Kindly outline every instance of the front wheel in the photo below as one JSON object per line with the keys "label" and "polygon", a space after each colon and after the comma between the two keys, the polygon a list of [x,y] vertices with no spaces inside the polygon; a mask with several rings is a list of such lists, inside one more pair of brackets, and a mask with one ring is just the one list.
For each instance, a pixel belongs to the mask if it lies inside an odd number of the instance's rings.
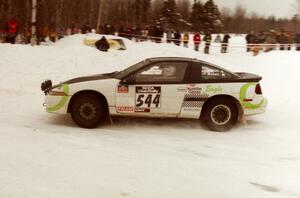
{"label": "front wheel", "polygon": [[235,101],[229,99],[223,98],[219,98],[209,102],[205,107],[204,111],[202,115],[202,120],[211,130],[216,131],[222,132],[230,130],[237,122],[238,120],[238,110]]}
{"label": "front wheel", "polygon": [[107,113],[104,100],[96,95],[94,94],[87,93],[83,94],[77,95],[71,105],[71,115],[74,122],[78,125],[83,128],[95,128],[101,124],[104,120]]}

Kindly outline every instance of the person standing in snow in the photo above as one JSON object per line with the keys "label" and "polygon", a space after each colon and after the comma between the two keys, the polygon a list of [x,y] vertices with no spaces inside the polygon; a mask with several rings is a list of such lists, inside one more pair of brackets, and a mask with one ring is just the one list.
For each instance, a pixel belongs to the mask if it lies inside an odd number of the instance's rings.
{"label": "person standing in snow", "polygon": [[183,36],[183,43],[185,48],[188,48],[189,38],[189,34],[187,33],[186,32]]}
{"label": "person standing in snow", "polygon": [[119,29],[118,30],[118,36],[122,37],[126,37],[125,32],[124,25],[120,25]]}
{"label": "person standing in snow", "polygon": [[14,17],[10,18],[7,22],[6,27],[7,36],[6,37],[6,42],[8,43],[15,44],[15,40],[18,33],[18,24],[16,20],[15,20]]}
{"label": "person standing in snow", "polygon": [[54,26],[51,26],[49,30],[49,32],[48,36],[50,41],[52,42],[56,42],[57,37],[57,33]]}
{"label": "person standing in snow", "polygon": [[215,39],[214,42],[217,43],[221,43],[221,38],[220,34],[218,34]]}
{"label": "person standing in snow", "polygon": [[194,47],[195,51],[199,51],[199,46],[201,42],[201,36],[199,32],[196,32],[194,35],[193,39],[194,43]]}
{"label": "person standing in snow", "polygon": [[249,32],[246,36],[245,38],[247,43],[247,52],[250,52],[251,50],[254,39],[254,35],[255,37],[254,32],[255,31],[249,31]]}
{"label": "person standing in snow", "polygon": [[295,43],[297,44],[296,49],[298,51],[300,51],[300,32],[298,32],[295,37]]}
{"label": "person standing in snow", "polygon": [[205,54],[209,54],[210,47],[212,39],[211,33],[210,32],[206,32],[206,33],[203,39],[205,42],[205,47],[204,52]]}
{"label": "person standing in snow", "polygon": [[173,34],[172,30],[168,29],[166,33],[167,43],[171,43],[172,39],[172,34]]}
{"label": "person standing in snow", "polygon": [[147,41],[148,40],[149,32],[149,27],[147,24],[142,31],[142,41]]}
{"label": "person standing in snow", "polygon": [[153,33],[155,38],[154,39],[156,43],[161,43],[162,41],[162,39],[164,32],[163,28],[159,25],[161,24],[157,24],[154,29],[154,33]]}
{"label": "person standing in snow", "polygon": [[89,22],[87,22],[81,29],[81,33],[84,34],[90,33],[91,32],[91,28]]}
{"label": "person standing in snow", "polygon": [[175,45],[180,46],[181,42],[181,32],[180,34],[179,30],[176,30],[174,34],[174,41]]}
{"label": "person standing in snow", "polygon": [[221,53],[227,53],[228,45],[230,37],[231,38],[229,34],[225,33],[225,34],[222,41]]}
{"label": "person standing in snow", "polygon": [[267,44],[265,50],[265,52],[269,52],[276,49],[276,32],[274,30],[270,30],[270,31],[266,33],[266,38],[265,43]]}
{"label": "person standing in snow", "polygon": [[142,39],[142,29],[139,23],[134,29],[134,33],[136,41],[136,42],[140,42]]}

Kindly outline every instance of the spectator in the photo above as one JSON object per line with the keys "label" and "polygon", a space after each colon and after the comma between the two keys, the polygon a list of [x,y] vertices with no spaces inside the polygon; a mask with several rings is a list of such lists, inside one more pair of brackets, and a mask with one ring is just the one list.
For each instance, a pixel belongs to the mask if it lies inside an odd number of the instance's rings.
{"label": "spectator", "polygon": [[265,43],[267,44],[265,50],[265,52],[268,52],[276,49],[276,32],[274,30],[270,30],[266,35],[266,38]]}
{"label": "spectator", "polygon": [[81,32],[82,34],[86,34],[91,32],[91,28],[89,23],[88,22],[81,28]]}
{"label": "spectator", "polygon": [[163,31],[162,27],[158,24],[157,24],[154,29],[154,35],[155,39],[154,39],[156,43],[161,43],[164,31]]}
{"label": "spectator", "polygon": [[218,34],[215,39],[214,42],[217,43],[221,43],[221,36]]}
{"label": "spectator", "polygon": [[125,32],[124,26],[122,25],[121,25],[118,31],[118,36],[122,37],[126,37]]}
{"label": "spectator", "polygon": [[255,38],[254,39],[255,36],[254,31],[249,31],[248,34],[247,33],[245,40],[246,38],[247,46],[247,52],[250,52],[252,47],[253,42]]}
{"label": "spectator", "polygon": [[24,30],[23,34],[24,34],[25,39],[25,43],[28,44],[30,43],[32,34],[31,32],[31,28],[30,27],[26,27]]}
{"label": "spectator", "polygon": [[135,26],[134,34],[137,42],[138,42],[142,40],[142,30],[139,24],[138,24],[136,28]]}
{"label": "spectator", "polygon": [[288,42],[288,38],[286,33],[285,30],[282,29],[280,33],[279,32],[276,39],[279,44],[280,42],[280,50],[285,50],[285,44],[289,43]]}
{"label": "spectator", "polygon": [[173,35],[171,34],[173,34],[172,30],[168,29],[166,33],[167,43],[171,43]]}
{"label": "spectator", "polygon": [[56,42],[57,34],[57,33],[54,26],[52,26],[49,31],[49,32],[48,36],[51,42]]}
{"label": "spectator", "polygon": [[127,38],[131,40],[133,36],[133,28],[130,26],[129,26],[126,28],[126,32],[125,33]]}
{"label": "spectator", "polygon": [[253,34],[252,40],[253,39],[251,46],[252,44],[251,51],[253,52],[253,56],[257,56],[259,53],[261,49],[261,46],[259,46],[263,43],[261,43],[262,39],[259,38],[259,35],[257,35]]}
{"label": "spectator", "polygon": [[58,34],[57,32],[58,36],[58,40],[64,38],[65,33],[64,28],[60,27],[58,30]]}
{"label": "spectator", "polygon": [[43,26],[42,27],[41,32],[41,36],[40,41],[43,42],[44,42],[46,37],[48,37],[49,33],[49,29],[47,25]]}
{"label": "spectator", "polygon": [[18,24],[16,20],[15,20],[14,17],[10,18],[7,22],[6,27],[7,34],[6,38],[6,42],[9,43],[13,44],[15,43],[15,39],[18,33]]}
{"label": "spectator", "polygon": [[297,44],[296,49],[298,51],[300,51],[300,32],[298,32],[295,37],[295,43]]}
{"label": "spectator", "polygon": [[180,34],[179,30],[175,30],[177,31],[174,33],[174,40],[173,40],[175,44],[175,45],[180,46],[181,42],[181,32]]}
{"label": "spectator", "polygon": [[229,34],[225,33],[224,38],[223,36],[222,44],[221,53],[227,53],[228,45],[230,37],[231,38]]}
{"label": "spectator", "polygon": [[210,32],[206,32],[206,33],[203,39],[205,42],[205,47],[204,52],[205,54],[209,54],[210,46],[212,39],[211,33]]}
{"label": "spectator", "polygon": [[1,29],[0,30],[0,43],[6,42],[4,41],[5,35],[5,31]]}
{"label": "spectator", "polygon": [[149,26],[146,25],[144,28],[143,30],[142,28],[142,41],[148,40],[149,32]]}
{"label": "spectator", "polygon": [[287,33],[286,34],[287,39],[286,37],[287,40],[287,50],[291,50],[292,45],[293,41],[293,33],[291,32]]}
{"label": "spectator", "polygon": [[194,45],[195,47],[194,46],[195,51],[199,51],[199,46],[201,42],[201,36],[199,32],[196,32],[194,35],[193,42],[194,40]]}
{"label": "spectator", "polygon": [[189,38],[189,34],[187,33],[186,32],[183,36],[183,41],[184,47],[188,48]]}

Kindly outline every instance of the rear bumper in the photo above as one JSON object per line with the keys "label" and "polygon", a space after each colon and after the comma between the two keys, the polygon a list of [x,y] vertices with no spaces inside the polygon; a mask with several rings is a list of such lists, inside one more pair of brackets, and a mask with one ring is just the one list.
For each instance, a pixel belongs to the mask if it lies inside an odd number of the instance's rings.
{"label": "rear bumper", "polygon": [[244,112],[244,115],[247,116],[259,114],[261,114],[265,112],[268,104],[268,100],[266,98],[262,98],[260,102],[257,104],[252,104],[252,105],[248,103],[249,104],[245,105],[242,104]]}

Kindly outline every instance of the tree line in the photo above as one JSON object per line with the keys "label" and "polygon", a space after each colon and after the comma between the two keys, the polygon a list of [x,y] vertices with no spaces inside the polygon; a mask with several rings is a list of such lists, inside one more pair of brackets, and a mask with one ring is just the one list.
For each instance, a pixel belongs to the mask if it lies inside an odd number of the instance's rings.
{"label": "tree line", "polygon": [[[135,26],[154,25],[158,24],[162,25],[164,29],[176,29],[180,31],[209,31],[217,33],[224,31],[238,33],[245,33],[250,30],[257,31],[275,29],[275,30],[284,29],[291,31],[298,31],[300,28],[298,14],[289,19],[279,19],[273,16],[267,17],[263,17],[254,13],[249,15],[246,8],[240,5],[233,8],[219,8],[213,0],[113,0],[37,0],[37,15],[36,26],[53,26],[57,28],[81,27],[88,22],[92,28],[98,29],[105,24],[110,24],[117,27],[121,25],[134,27]],[[5,24],[9,17],[14,17],[18,22],[20,27],[31,27],[31,22],[32,0],[0,0],[0,29],[4,28]],[[300,1],[296,0],[296,5],[300,7]]]}

